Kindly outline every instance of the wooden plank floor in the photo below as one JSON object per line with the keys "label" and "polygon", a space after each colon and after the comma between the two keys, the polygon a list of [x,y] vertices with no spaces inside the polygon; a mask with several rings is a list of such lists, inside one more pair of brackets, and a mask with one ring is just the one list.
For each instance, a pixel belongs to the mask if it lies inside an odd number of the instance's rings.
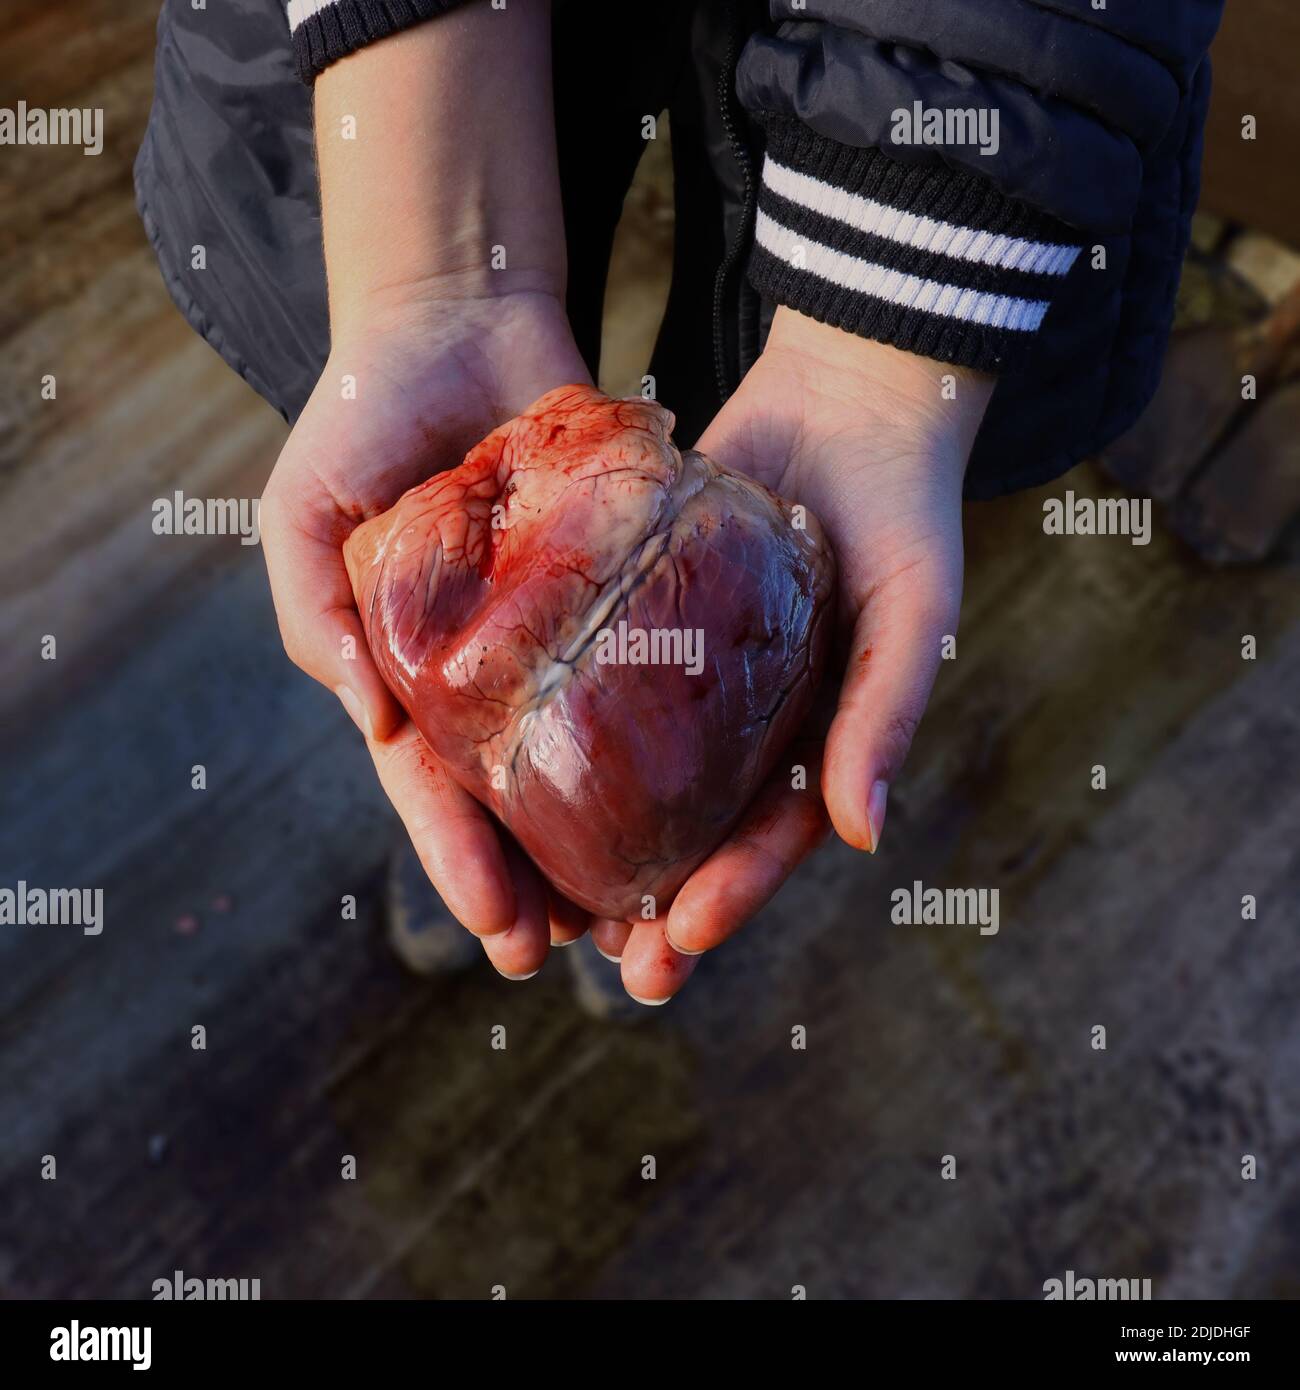
{"label": "wooden plank floor", "polygon": [[[102,884],[108,925],[97,939],[53,928],[0,928],[0,1294],[141,1297],[169,1273],[262,1279],[263,1297],[452,1296],[675,1297],[902,1296],[1032,1297],[1063,1271],[1153,1279],[1157,1296],[1300,1296],[1300,1015],[1300,845],[1300,590],[1294,565],[1212,574],[1158,530],[1150,547],[1042,535],[1043,496],[1107,488],[1090,468],[1047,490],[968,511],[969,582],[956,661],[946,665],[876,860],[834,848],[815,859],[742,937],[704,963],[684,996],[634,1029],[593,1023],[576,1008],[563,955],[521,987],[482,968],[442,982],[406,978],[384,947],[375,890],[392,823],[343,712],[283,659],[257,550],[149,533],[149,501],[175,486],[221,496],[255,493],[275,456],[284,427],[190,332],[168,303],[131,209],[129,167],[147,106],[154,3],[21,3],[0,38],[0,71],[32,74],[22,95],[35,105],[82,98],[110,108],[104,157],[5,151],[0,220],[0,510],[5,680],[0,691],[0,884]],[[1000,932],[890,925],[890,891],[915,880],[1001,890]],[[59,401],[38,400],[42,371],[59,372]],[[76,19],[92,34],[52,56]],[[360,896],[360,920],[340,920],[342,894]],[[58,634],[58,661],[38,659],[42,634]],[[190,766],[208,767],[208,790],[190,790]],[[1241,920],[1241,895],[1257,896],[1258,921]],[[1108,790],[1091,790],[1093,764],[1107,766]],[[1258,638],[1258,659],[1242,661],[1242,634]]]}

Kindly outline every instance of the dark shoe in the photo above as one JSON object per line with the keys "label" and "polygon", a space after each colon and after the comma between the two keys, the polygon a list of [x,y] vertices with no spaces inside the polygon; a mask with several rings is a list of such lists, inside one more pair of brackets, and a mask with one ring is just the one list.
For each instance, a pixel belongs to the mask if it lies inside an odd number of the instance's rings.
{"label": "dark shoe", "polygon": [[430,976],[450,974],[469,968],[483,958],[482,947],[476,938],[452,916],[428,878],[411,844],[405,839],[390,854],[387,876],[386,909],[388,938],[393,951],[407,968],[417,975]]}

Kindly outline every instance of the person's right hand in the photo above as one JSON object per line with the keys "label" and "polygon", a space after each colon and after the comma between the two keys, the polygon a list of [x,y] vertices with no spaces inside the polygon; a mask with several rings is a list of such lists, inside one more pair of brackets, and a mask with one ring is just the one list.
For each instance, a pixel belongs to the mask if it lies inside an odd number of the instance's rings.
{"label": "person's right hand", "polygon": [[364,317],[365,327],[337,337],[319,381],[277,462],[261,501],[261,534],[285,651],[303,670],[336,693],[363,732],[384,789],[401,817],[430,878],[454,915],[479,938],[496,969],[510,977],[526,976],[541,968],[551,941],[569,941],[586,929],[587,916],[547,888],[537,871],[512,843],[504,843],[490,815],[448,776],[390,693],[371,658],[344,562],[342,546],[356,526],[390,507],[402,493],[438,471],[456,466],[477,441],[555,386],[590,380],[559,300],[551,293],[527,291],[492,297],[408,301],[386,308],[376,303]]}
{"label": "person's right hand", "polygon": [[480,806],[449,777],[386,688],[371,658],[344,562],[342,546],[352,531],[437,471],[458,465],[469,448],[553,387],[588,378],[565,316],[565,237],[554,142],[549,0],[520,0],[505,9],[465,5],[377,40],[327,67],[314,84],[316,152],[332,343],[326,367],[275,468],[263,499],[261,532],[286,651],[303,669],[337,693],[363,732],[384,786],[446,906],[479,937],[496,969],[515,978],[536,972],[552,940],[570,940],[586,929],[586,915],[549,893],[537,872]]}

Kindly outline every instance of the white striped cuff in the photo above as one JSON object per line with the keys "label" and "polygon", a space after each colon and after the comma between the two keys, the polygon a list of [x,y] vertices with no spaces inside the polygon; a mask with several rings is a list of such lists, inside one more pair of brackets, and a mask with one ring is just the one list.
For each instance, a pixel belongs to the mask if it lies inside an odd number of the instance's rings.
{"label": "white striped cuff", "polygon": [[906,165],[877,150],[843,147],[792,122],[770,123],[749,273],[751,281],[766,296],[829,323],[930,357],[999,371],[1038,331],[1061,284],[1077,261],[1081,249],[1065,225],[1003,195],[984,178],[934,165]]}
{"label": "white striped cuff", "polygon": [[298,75],[309,84],[329,64],[379,39],[448,11],[469,0],[284,0]]}

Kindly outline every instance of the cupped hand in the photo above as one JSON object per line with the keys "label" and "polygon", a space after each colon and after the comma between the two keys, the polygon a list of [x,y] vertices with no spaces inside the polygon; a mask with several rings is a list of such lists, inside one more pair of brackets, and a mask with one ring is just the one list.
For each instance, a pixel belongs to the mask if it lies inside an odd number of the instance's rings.
{"label": "cupped hand", "polygon": [[385,791],[398,812],[434,885],[454,915],[478,937],[498,971],[516,979],[539,970],[552,940],[569,941],[586,929],[586,916],[555,893],[483,808],[448,776],[391,694],[371,658],[344,562],[342,546],[357,525],[389,508],[404,492],[438,471],[456,466],[474,443],[555,386],[589,379],[558,298],[540,291],[498,296],[376,305],[363,327],[337,337],[318,383],[278,460],[260,504],[262,538],[279,625],[287,653],[303,670],[336,693],[363,733]]}
{"label": "cupped hand", "polygon": [[[763,354],[696,445],[719,463],[749,474],[789,500],[806,505],[821,521],[834,547],[838,568],[838,659],[823,696],[826,707],[789,751],[732,836],[693,872],[663,920],[594,932],[603,949],[621,957],[624,984],[636,997],[667,998],[685,982],[699,953],[719,945],[756,913],[825,836],[830,825],[848,845],[874,852],[881,834],[889,788],[898,775],[931,693],[946,635],[955,633],[962,586],[961,492],[966,463],[993,385],[993,379],[849,335],[784,308],[778,310]],[[792,787],[795,765],[806,767],[806,788]]]}

